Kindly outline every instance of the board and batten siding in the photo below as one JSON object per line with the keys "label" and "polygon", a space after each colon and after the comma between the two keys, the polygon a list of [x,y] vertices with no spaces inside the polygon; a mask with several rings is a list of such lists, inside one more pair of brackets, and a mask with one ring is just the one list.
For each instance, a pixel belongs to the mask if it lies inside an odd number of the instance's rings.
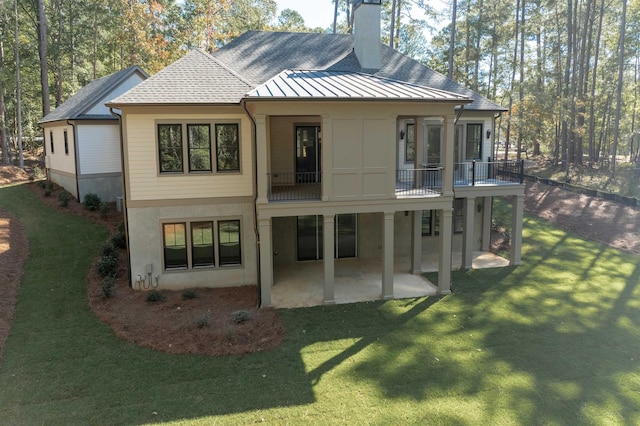
{"label": "board and batten siding", "polygon": [[[187,115],[175,114],[126,114],[127,181],[130,200],[139,201],[253,196],[252,168],[251,124],[245,115],[237,114],[191,114]],[[193,122],[239,122],[240,154],[240,172],[215,173],[215,142],[212,131],[213,173],[159,174],[159,158],[156,131],[157,122],[169,123],[173,122],[178,123]],[[185,158],[185,168],[188,168],[188,162]]]}
{"label": "board and batten siding", "polygon": [[83,175],[107,173],[121,173],[120,136],[119,124],[115,121],[114,124],[96,125],[77,125],[78,139],[79,163],[79,174]]}

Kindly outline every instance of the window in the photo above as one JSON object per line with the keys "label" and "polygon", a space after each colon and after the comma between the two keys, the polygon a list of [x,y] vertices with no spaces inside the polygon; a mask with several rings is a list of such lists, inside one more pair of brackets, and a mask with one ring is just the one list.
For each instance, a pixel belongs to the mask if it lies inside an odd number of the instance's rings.
{"label": "window", "polygon": [[179,124],[158,124],[158,131],[160,173],[183,172],[182,133],[182,126]]}
{"label": "window", "polygon": [[213,228],[213,222],[195,222],[191,224],[191,229],[192,265],[194,268],[215,265]]}
{"label": "window", "polygon": [[189,171],[211,171],[211,151],[210,128],[209,124],[189,124],[187,127],[187,135],[189,150]]}
{"label": "window", "polygon": [[239,149],[238,124],[216,124],[216,143],[217,165],[217,171],[240,171],[239,160]]}
{"label": "window", "polygon": [[437,210],[426,210],[422,212],[422,236],[435,236],[439,235],[439,214]]}
{"label": "window", "polygon": [[182,269],[187,267],[186,227],[185,223],[168,223],[163,225],[164,253],[165,269]]}
{"label": "window", "polygon": [[464,228],[464,199],[459,198],[454,200],[453,219],[453,232],[457,234],[462,233]]}
{"label": "window", "polygon": [[441,160],[442,126],[427,126],[427,156],[429,165],[441,165]]}
{"label": "window", "polygon": [[408,163],[415,161],[415,127],[414,123],[409,123],[406,125],[405,146],[405,162]]}
{"label": "window", "polygon": [[68,155],[69,153],[68,141],[68,137],[67,130],[64,130],[64,134],[63,132],[64,138],[64,146],[65,154]]}
{"label": "window", "polygon": [[54,140],[53,133],[51,130],[49,135],[50,137],[50,146],[51,154],[54,154]]}
{"label": "window", "polygon": [[200,221],[171,223],[162,224],[165,270],[179,270],[204,268],[216,266],[241,265],[241,245],[240,220]]}
{"label": "window", "polygon": [[482,124],[467,124],[466,147],[466,160],[481,159],[482,130]]}
{"label": "window", "polygon": [[218,237],[219,257],[220,265],[237,265],[241,264],[240,231],[240,221],[238,220],[218,221]]}

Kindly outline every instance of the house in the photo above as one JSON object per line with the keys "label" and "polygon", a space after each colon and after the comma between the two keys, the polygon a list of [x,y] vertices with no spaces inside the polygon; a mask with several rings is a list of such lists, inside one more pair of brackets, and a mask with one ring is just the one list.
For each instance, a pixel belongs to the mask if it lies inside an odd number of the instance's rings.
{"label": "house", "polygon": [[124,93],[146,79],[148,75],[138,66],[133,66],[91,82],[39,121],[44,128],[45,162],[49,179],[63,187],[77,199],[82,200],[87,193],[95,193],[104,201],[113,201],[122,194],[120,131],[118,117],[111,114],[103,103]]}
{"label": "house", "polygon": [[[495,117],[505,109],[380,43],[380,5],[373,1],[356,3],[354,35],[247,32],[211,55],[197,49],[108,104],[122,113],[126,224],[128,228],[132,287],[142,289],[171,289],[249,285],[259,285],[262,306],[270,306],[290,266],[302,268],[304,277],[322,281],[319,303],[335,303],[342,289],[343,267],[350,261],[379,266],[377,298],[392,298],[400,295],[397,283],[399,274],[421,277],[423,255],[433,254],[438,266],[437,294],[450,293],[453,249],[463,253],[460,267],[471,268],[473,252],[489,249],[492,196],[511,197],[513,232],[510,262],[516,266],[520,260],[524,187],[519,163],[491,161]],[[311,292],[305,278],[286,291]],[[401,259],[407,266],[396,266]]]}

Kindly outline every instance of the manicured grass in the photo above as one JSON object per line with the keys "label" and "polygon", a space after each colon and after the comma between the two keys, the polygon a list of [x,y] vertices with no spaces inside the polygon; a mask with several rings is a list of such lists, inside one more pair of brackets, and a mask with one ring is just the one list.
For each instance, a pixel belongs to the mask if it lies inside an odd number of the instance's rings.
{"label": "manicured grass", "polygon": [[17,214],[27,228],[32,253],[23,282],[16,318],[0,370],[0,423],[15,425],[48,424],[133,424],[163,422],[175,424],[247,424],[264,420],[272,424],[310,423],[337,424],[640,424],[640,265],[637,258],[572,236],[537,219],[526,217],[522,267],[453,273],[454,294],[445,297],[345,305],[281,311],[287,326],[287,341],[279,350],[241,357],[216,358],[163,355],[116,339],[87,309],[84,278],[91,259],[106,237],[105,231],[83,220],[64,217],[42,206],[25,187],[0,188],[0,205]]}

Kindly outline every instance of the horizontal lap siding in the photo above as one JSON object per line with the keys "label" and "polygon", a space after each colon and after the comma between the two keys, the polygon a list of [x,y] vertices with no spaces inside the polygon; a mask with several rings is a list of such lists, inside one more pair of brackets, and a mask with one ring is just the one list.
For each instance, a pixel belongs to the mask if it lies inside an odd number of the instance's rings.
{"label": "horizontal lap siding", "polygon": [[120,173],[121,169],[120,142],[119,126],[117,122],[109,125],[77,125],[79,144],[78,148],[79,152],[80,174]]}
{"label": "horizontal lap siding", "polygon": [[[64,126],[45,127],[46,154],[50,157],[50,165],[51,169],[73,174],[77,173],[76,172],[74,146],[74,138],[73,127],[69,125],[62,125]],[[67,130],[68,144],[68,149],[69,153],[65,155],[64,142],[64,130]],[[53,132],[54,144],[54,153],[51,154],[50,145],[50,132]]]}
{"label": "horizontal lap siding", "polygon": [[[128,183],[132,200],[168,200],[198,198],[251,196],[253,192],[251,150],[251,126],[245,115],[164,115],[127,115],[126,122],[128,165]],[[198,120],[207,121],[211,120],[233,122],[240,122],[240,153],[241,173],[161,175],[158,174],[158,151],[156,137],[156,120],[181,122]],[[212,149],[215,153],[215,142],[212,140]],[[185,158],[185,169],[189,166]]]}

